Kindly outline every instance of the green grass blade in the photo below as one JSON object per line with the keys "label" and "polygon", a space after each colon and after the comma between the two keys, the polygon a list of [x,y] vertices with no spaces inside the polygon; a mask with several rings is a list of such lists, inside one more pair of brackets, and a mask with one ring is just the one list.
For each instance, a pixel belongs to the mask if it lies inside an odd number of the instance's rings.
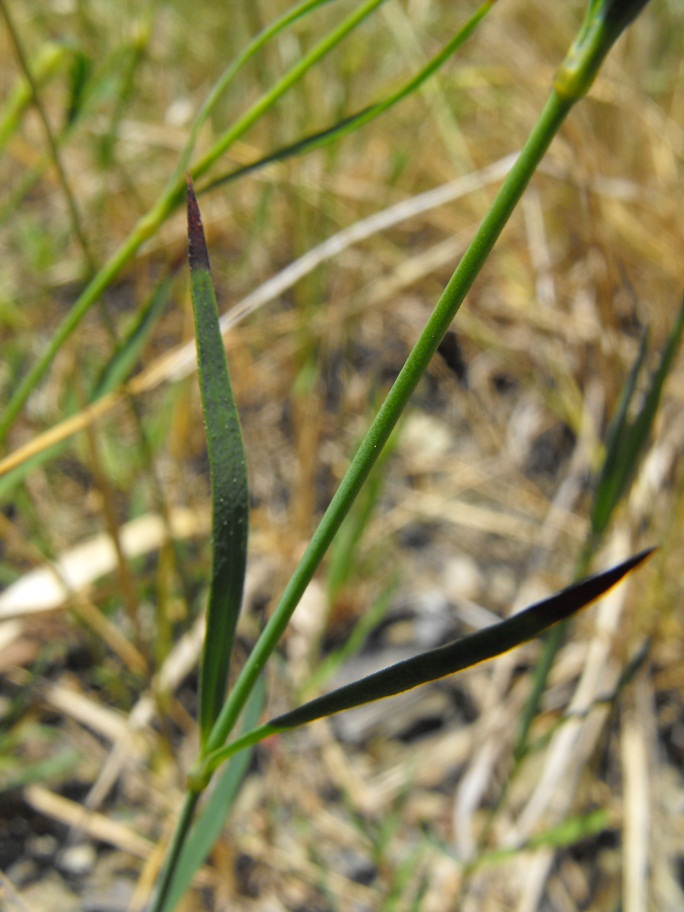
{"label": "green grass blade", "polygon": [[548,628],[572,615],[601,596],[652,553],[649,549],[608,570],[570,586],[551,597],[530,607],[508,619],[450,644],[430,650],[315,699],[293,711],[272,720],[271,724],[280,728],[290,728],[350,708],[400,693],[488,660],[538,636]]}
{"label": "green grass blade", "polygon": [[[246,773],[251,754],[246,751],[233,757],[221,774],[211,792],[204,807],[198,815],[171,876],[171,882],[165,900],[160,908],[160,912],[172,912],[191,882],[194,875],[206,859],[224,827]],[[266,688],[262,677],[254,690],[246,707],[243,728],[250,731],[257,724],[265,702]]]}
{"label": "green grass blade", "polygon": [[199,718],[202,743],[206,740],[224,701],[236,625],[241,605],[246,568],[249,504],[246,459],[238,415],[229,378],[215,295],[210,273],[209,259],[200,214],[192,184],[188,178],[188,230],[191,292],[195,321],[200,386],[210,467],[213,535],[212,564],[205,642],[201,665]]}
{"label": "green grass blade", "polygon": [[605,453],[602,465],[597,479],[591,516],[592,535],[595,540],[601,537],[606,529],[611,515],[620,498],[620,493],[623,488],[624,472],[624,447],[629,426],[629,411],[637,386],[638,380],[648,352],[648,334],[646,330],[642,335],[638,352],[623,386],[614,417],[607,430]]}
{"label": "green grass blade", "polygon": [[[88,402],[92,403],[111,392],[127,380],[134,368],[168,300],[172,285],[172,280],[168,278],[161,281],[141,310],[141,312],[97,382]],[[4,502],[12,493],[18,484],[29,474],[56,457],[69,445],[69,441],[64,441],[41,451],[0,477],[0,503]],[[72,408],[66,410],[65,416],[74,413]]]}
{"label": "green grass blade", "polygon": [[321,40],[238,119],[235,124],[222,135],[206,154],[191,170],[194,180],[206,173],[219,158],[223,156],[229,147],[241,136],[295,84],[314,66],[381,5],[386,0],[364,0],[352,13]]}
{"label": "green grass blade", "polygon": [[[2,150],[11,136],[16,132],[26,111],[30,108],[33,98],[33,92],[30,84],[24,75],[8,95],[0,111],[0,150]],[[74,50],[67,45],[50,42],[43,45],[37,54],[31,61],[31,66],[36,84],[42,87],[66,64]]]}
{"label": "green grass blade", "polygon": [[641,408],[630,427],[626,442],[627,449],[634,464],[627,475],[627,482],[631,481],[638,460],[643,453],[652,430],[655,418],[662,396],[664,385],[670,373],[680,345],[684,331],[684,299],[683,299],[675,321],[661,354],[658,366],[653,374]]}
{"label": "green grass blade", "polygon": [[684,299],[661,354],[658,366],[652,376],[641,406],[635,417],[630,421],[628,417],[628,410],[635,393],[638,375],[641,371],[646,357],[646,337],[642,341],[639,352],[626,383],[616,416],[608,435],[606,456],[598,479],[591,519],[593,536],[598,537],[603,534],[614,511],[621,499],[627,494],[648,441],[662,396],[664,385],[671,370],[684,333]]}
{"label": "green grass blade", "polygon": [[271,163],[307,153],[336,141],[357,130],[412,94],[443,66],[470,36],[493,5],[493,0],[485,0],[466,23],[451,39],[418,73],[385,98],[364,108],[326,128],[279,149],[256,161],[216,178],[199,189],[198,193],[204,193],[251,173]]}
{"label": "green grass blade", "polygon": [[[255,39],[221,78],[210,94],[200,113],[174,172],[155,204],[137,223],[126,239],[89,282],[53,335],[43,354],[17,385],[0,418],[0,444],[4,440],[30,395],[41,381],[61,347],[76,329],[85,315],[122,270],[133,258],[142,244],[152,236],[183,200],[184,177],[199,129],[235,71],[267,41],[284,28],[308,12],[333,0],[308,0],[287,13]],[[190,169],[194,177],[203,173],[298,81],[345,37],[384,0],[370,0],[357,10],[321,41],[239,119],[217,142],[197,165]]]}
{"label": "green grass blade", "polygon": [[652,554],[653,549],[648,549],[609,569],[568,587],[551,597],[530,607],[508,619],[441,647],[427,651],[344,686],[308,702],[294,710],[275,718],[225,747],[210,753],[190,778],[199,790],[219,764],[233,754],[271,735],[380,699],[386,698],[458,672],[504,653],[540,635],[550,627],[566,619],[603,595]]}
{"label": "green grass blade", "polygon": [[172,285],[172,279],[168,276],[158,284],[153,293],[144,305],[100,377],[94,389],[91,401],[95,401],[120,386],[131,374],[156,324],[168,301]]}

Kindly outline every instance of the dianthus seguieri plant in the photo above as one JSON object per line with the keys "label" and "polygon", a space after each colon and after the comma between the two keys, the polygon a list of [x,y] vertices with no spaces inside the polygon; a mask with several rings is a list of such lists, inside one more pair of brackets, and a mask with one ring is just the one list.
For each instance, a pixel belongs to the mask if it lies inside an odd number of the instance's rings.
{"label": "dianthus seguieri plant", "polygon": [[[634,555],[615,567],[579,580],[557,594],[489,628],[397,664],[314,699],[274,719],[258,725],[263,669],[277,646],[296,607],[326,553],[469,290],[551,142],[574,105],[585,95],[612,45],[646,5],[646,0],[590,0],[580,31],[556,74],[546,103],[525,144],[439,300],[370,427],[298,565],[252,651],[226,695],[232,649],[242,599],[247,557],[249,499],[245,454],[238,415],[231,388],[199,208],[191,177],[187,178],[188,241],[200,384],[210,465],[213,512],[213,552],[205,644],[200,667],[199,754],[188,775],[186,796],[151,907],[152,912],[170,912],[210,849],[223,821],[219,807],[233,795],[242,768],[237,765],[248,749],[264,738],[359,705],[391,696],[493,658],[537,636],[596,600],[648,557],[650,549]],[[659,392],[683,328],[681,314],[659,373],[635,423],[619,422],[606,456],[607,467],[617,447],[627,448],[634,460],[657,408]],[[614,472],[604,472],[597,483],[590,550],[594,551],[631,473],[626,466],[616,492]],[[381,111],[370,109],[302,145],[297,153],[340,135]],[[213,793],[211,816],[203,811],[192,826],[201,797],[214,777],[220,778]],[[485,12],[494,4],[492,0],[480,8]],[[241,733],[234,731],[241,716]]]}

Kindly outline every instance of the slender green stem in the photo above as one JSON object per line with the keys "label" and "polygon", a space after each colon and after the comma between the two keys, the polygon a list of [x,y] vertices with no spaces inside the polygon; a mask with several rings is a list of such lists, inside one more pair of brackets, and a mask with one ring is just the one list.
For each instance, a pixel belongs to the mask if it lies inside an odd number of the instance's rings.
{"label": "slender green stem", "polygon": [[197,164],[191,171],[194,181],[205,173],[239,136],[243,135],[259,117],[273,106],[277,100],[295,84],[310,69],[378,7],[386,0],[367,0],[353,13],[316,45],[280,80],[253,105],[221,138]]}
{"label": "slender green stem", "polygon": [[363,441],[269,621],[238,678],[205,747],[207,753],[217,749],[225,743],[255,682],[282,635],[293,612],[392,431],[448,328],[547,149],[573,104],[575,99],[561,98],[553,89],[538,121],[441,297]]}
{"label": "slender green stem", "polygon": [[[153,208],[139,220],[129,236],[89,283],[55,333],[46,350],[17,387],[0,420],[0,443],[3,441],[29,396],[41,380],[63,344],[75,330],[87,312],[147,239],[154,235],[164,221],[185,198],[185,167],[193,149],[197,131],[193,130],[175,171]],[[207,154],[190,172],[193,179],[205,172],[218,157],[234,142],[314,65],[385,0],[368,0],[322,40],[243,115],[217,142]],[[243,53],[217,84],[198,116],[199,124],[203,122],[224,88],[227,81],[254,51],[278,31],[306,12],[322,4],[326,0],[310,0],[288,14],[267,30],[267,37],[258,36],[253,45]]]}
{"label": "slender green stem", "polygon": [[94,272],[95,267],[94,262],[82,224],[81,217],[62,162],[61,155],[41,98],[38,85],[27,57],[24,51],[23,45],[5,0],[0,0],[0,7],[13,45],[26,79],[31,91],[33,103],[41,120],[50,152],[50,156],[62,188],[69,211],[74,232],[82,251],[90,272]]}
{"label": "slender green stem", "polygon": [[[326,4],[332,0],[305,0],[289,10],[260,32],[245,48],[222,74],[213,87],[200,109],[191,128],[191,133],[174,172],[168,183],[168,190],[178,193],[178,187],[184,184],[186,172],[200,132],[220,98],[241,68],[251,59],[275,36],[297,20],[318,7]],[[196,177],[196,172],[192,173]]]}
{"label": "slender green stem", "polygon": [[274,151],[263,157],[217,177],[202,186],[198,192],[205,193],[254,171],[274,161],[282,161],[295,155],[301,155],[335,142],[364,126],[412,94],[442,67],[445,63],[465,42],[473,33],[492,7],[494,0],[485,0],[464,25],[422,69],[388,96],[345,118],[334,125]]}
{"label": "slender green stem", "polygon": [[149,912],[160,912],[163,908],[172,884],[174,870],[179,859],[189,833],[195,810],[200,796],[199,792],[187,791],[185,797],[184,802],[174,834],[159,878],[157,890],[150,907]]}

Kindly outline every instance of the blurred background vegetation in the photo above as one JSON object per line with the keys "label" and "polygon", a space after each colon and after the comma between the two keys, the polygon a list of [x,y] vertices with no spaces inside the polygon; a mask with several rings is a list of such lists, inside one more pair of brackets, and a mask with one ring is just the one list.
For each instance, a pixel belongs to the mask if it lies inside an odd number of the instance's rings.
{"label": "blurred background vegetation", "polygon": [[[658,0],[621,39],[589,95],[571,115],[449,333],[368,493],[299,610],[270,679],[269,716],[322,687],[474,629],[568,583],[587,532],[591,488],[609,422],[647,326],[650,370],[672,326],[682,297],[684,104],[681,75],[684,29],[677,3]],[[185,909],[430,910],[677,910],[684,904],[684,654],[681,562],[683,505],[684,373],[676,361],[645,459],[594,568],[656,543],[660,550],[637,579],[576,622],[559,657],[532,733],[533,749],[512,775],[511,756],[539,645],[402,700],[258,747],[231,820]],[[205,602],[208,559],[208,470],[192,351],[184,214],[179,211],[143,246],[66,343],[8,434],[0,464],[0,764],[3,891],[32,909],[143,909],[195,747],[197,624]],[[222,313],[237,308],[226,346],[246,441],[253,510],[242,650],[253,641],[369,422],[491,199],[510,157],[526,138],[584,11],[582,1],[499,0],[472,39],[420,92],[343,141],[217,187],[200,197]],[[287,2],[223,3],[2,0],[0,107],[0,399],[7,403],[87,282],[153,205],[178,161],[195,114],[224,67]],[[476,7],[437,0],[387,2],[241,140],[211,173],[218,178],[379,99],[421,67]],[[354,6],[339,0],[295,25],[250,63],[220,102],[199,137],[199,153]],[[266,282],[334,235],[341,243],[270,294]],[[82,421],[87,404],[133,377],[93,422]],[[28,60],[55,149],[27,85],[23,60]],[[346,230],[379,212],[387,223],[350,238]],[[57,443],[45,434],[72,417],[80,429]],[[429,207],[420,195],[439,186],[445,193]]]}

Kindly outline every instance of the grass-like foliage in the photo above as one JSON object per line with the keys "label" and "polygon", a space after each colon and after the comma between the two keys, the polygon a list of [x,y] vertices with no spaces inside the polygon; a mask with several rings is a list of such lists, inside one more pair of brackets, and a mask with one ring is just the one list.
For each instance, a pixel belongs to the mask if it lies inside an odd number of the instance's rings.
{"label": "grass-like foliage", "polygon": [[[617,43],[649,1],[587,0],[584,18],[555,72],[540,70],[547,94],[517,156],[477,172],[477,222],[445,222],[447,239],[423,257],[403,248],[395,273],[408,277],[379,291],[370,257],[350,267],[372,277],[348,306],[353,318],[385,293],[392,305],[389,317],[376,314],[372,346],[361,335],[353,366],[344,360],[349,322],[336,314],[310,272],[378,229],[365,211],[354,231],[309,249],[313,226],[301,215],[305,200],[319,221],[335,224],[353,199],[362,212],[374,181],[336,171],[337,157],[391,124],[405,110],[413,110],[415,149],[389,141],[392,181],[414,156],[428,155],[436,125],[448,155],[469,157],[459,118],[485,123],[492,113],[478,95],[482,73],[467,56],[497,13],[511,15],[502,0],[474,2],[456,27],[419,52],[398,3],[307,0],[282,5],[266,24],[257,3],[245,9],[249,36],[214,80],[178,129],[170,107],[162,183],[138,181],[121,163],[138,136],[126,118],[142,71],[159,53],[147,13],[102,71],[77,42],[49,43],[33,54],[16,11],[0,0],[0,9],[21,75],[0,109],[0,149],[28,163],[0,210],[0,229],[51,180],[79,266],[68,274],[77,291],[26,349],[10,348],[0,376],[8,394],[0,416],[0,441],[16,448],[0,458],[1,529],[24,563],[40,565],[16,581],[2,557],[0,570],[11,584],[0,596],[0,629],[12,644],[18,617],[69,605],[76,628],[96,637],[93,688],[128,705],[131,718],[117,729],[115,749],[83,803],[91,812],[101,806],[130,759],[137,730],[160,718],[158,762],[169,782],[181,767],[171,755],[180,730],[193,747],[159,818],[183,803],[156,856],[142,847],[148,863],[130,909],[170,912],[179,905],[245,798],[244,781],[256,764],[324,730],[311,724],[331,717],[331,731],[379,701],[458,691],[465,718],[471,711],[466,682],[492,659],[499,700],[514,707],[504,732],[492,691],[478,695],[484,716],[465,753],[450,742],[448,776],[458,775],[451,836],[421,823],[399,863],[386,861],[392,839],[401,839],[412,780],[407,773],[389,811],[347,810],[378,871],[388,871],[381,909],[422,909],[431,875],[420,868],[423,854],[436,853],[459,873],[455,901],[479,895],[472,883],[484,868],[501,868],[528,852],[570,852],[576,844],[620,827],[629,853],[621,894],[641,897],[647,864],[638,829],[644,813],[643,668],[656,675],[654,601],[645,598],[636,619],[620,629],[617,585],[652,556],[649,573],[665,573],[681,521],[681,483],[669,469],[674,508],[668,522],[625,534],[633,504],[649,498],[650,456],[684,333],[684,307],[662,319],[658,352],[634,313],[600,311],[604,324],[590,325],[579,293],[575,310],[523,309],[525,277],[496,245],[508,223],[521,209],[540,300],[553,301],[553,267],[563,259],[544,236],[532,178],[557,179],[572,147],[578,185],[596,250],[608,247],[591,195],[644,202],[632,186],[583,178],[592,156],[575,153],[609,92],[598,78]],[[383,567],[382,542],[401,526],[402,501],[415,498],[425,538],[445,516],[456,529],[471,522],[493,580],[501,553],[535,537],[534,569],[554,580],[541,595],[504,579],[496,617],[464,595],[467,624],[367,671],[357,655],[385,616],[403,577],[401,566]],[[106,550],[57,546],[39,495],[58,465],[75,478],[72,451],[90,467],[107,530]],[[568,758],[577,755],[578,777],[587,763],[574,732],[624,701],[621,771],[627,796],[623,822],[599,787],[578,803]],[[241,240],[248,231],[265,244],[282,214],[272,195],[271,175],[282,178],[290,226],[282,243],[290,264],[259,300],[286,299],[281,317],[267,320],[268,347],[253,357],[253,327],[225,336],[254,305],[250,269],[261,270],[259,255],[242,256]],[[547,408],[580,455],[543,510],[528,456],[516,455],[516,438],[527,434],[526,390]],[[370,97],[358,101],[345,83],[312,104],[334,56],[371,26],[379,30],[347,68],[351,74],[384,29],[412,64],[409,76],[388,65]],[[112,244],[88,229],[100,197],[88,209],[70,174],[68,150],[83,133],[91,134],[93,162],[127,191],[127,227]],[[21,730],[35,695],[57,707],[69,701],[48,684],[53,643],[28,675],[10,673],[11,698],[0,722],[0,760],[25,738],[47,739],[48,728]],[[59,417],[43,432],[37,419],[53,380],[58,389],[73,336],[100,321],[103,329],[59,400]],[[260,464],[261,453],[279,449],[280,431],[297,441],[292,494]],[[64,775],[75,755],[68,751],[10,776],[42,808],[30,783]],[[331,450],[327,408],[337,398],[354,403],[340,423],[354,444],[351,459]],[[145,293],[124,321],[111,304],[142,261]],[[462,454],[452,440],[481,436],[500,467],[489,473],[486,458],[452,470]],[[60,261],[59,244],[18,221],[34,262]],[[263,432],[250,426],[255,409],[271,405],[280,372],[289,406]],[[121,523],[121,491],[136,473],[149,479],[129,497],[134,517],[153,507],[156,524]],[[203,477],[206,450],[209,511],[171,508],[166,493],[175,485],[183,506]],[[425,275],[435,282],[432,308],[404,307],[401,290]],[[592,646],[563,651],[584,623],[574,616],[600,599]],[[466,58],[454,113],[438,86],[458,53]],[[445,371],[454,401],[445,445],[433,416]],[[186,344],[139,372],[147,351],[173,330]],[[103,611],[90,600],[94,579],[114,571],[117,591]],[[187,245],[192,315],[174,320]],[[494,391],[516,405],[505,433],[489,417]],[[393,487],[393,471],[405,447],[418,449],[408,484]],[[218,206],[244,191],[249,217],[215,218]],[[96,432],[96,422],[127,408],[122,438]],[[183,707],[170,694],[198,663],[198,684]],[[268,591],[263,614],[243,609],[260,603],[255,553],[264,560]],[[33,156],[17,138],[29,120],[47,150]],[[222,317],[221,305],[232,282],[251,293]],[[204,433],[192,436],[197,389],[185,379],[196,367]],[[428,399],[426,424],[416,432],[410,407],[419,395]],[[197,473],[174,470],[168,456],[187,448]],[[1,326],[23,326],[22,315],[0,300]],[[463,497],[451,512],[439,485],[446,478]],[[334,875],[321,862],[320,896],[335,895]],[[370,358],[383,382],[369,393],[362,375]],[[568,779],[567,801],[551,801],[553,776]],[[386,226],[404,230],[391,187]],[[154,582],[147,566],[129,561],[159,550]],[[493,378],[471,388],[466,361]],[[332,899],[329,908],[370,908],[366,900]],[[536,889],[538,910],[551,862],[543,861]],[[349,767],[329,792],[364,778]],[[574,698],[559,693],[559,679],[579,680]],[[301,185],[290,181],[290,170],[314,162]],[[461,548],[451,529],[439,562]],[[163,242],[173,251],[160,271],[154,250]],[[596,83],[598,100],[568,117]],[[13,529],[14,514],[32,531],[30,544]],[[288,348],[271,362],[271,342],[282,335]],[[469,294],[482,296],[484,306],[460,310]],[[418,213],[433,205],[423,192],[412,201]],[[549,165],[546,155],[555,139],[562,153]],[[334,206],[326,202],[327,181],[340,196]],[[315,390],[328,369],[327,400]],[[488,491],[504,508],[484,510]],[[278,517],[286,513],[292,529],[287,540]],[[197,562],[192,538],[207,543]],[[498,282],[486,278],[499,255]],[[493,320],[486,309],[506,294]],[[508,329],[531,323],[529,337]],[[425,497],[423,474],[437,480]],[[523,780],[532,795],[520,808]]]}
{"label": "grass-like foliage", "polygon": [[204,652],[201,665],[200,700],[200,729],[204,743],[219,714],[225,692],[238,617],[242,601],[247,553],[249,503],[246,461],[239,420],[228,373],[218,318],[216,299],[211,279],[208,253],[197,200],[190,180],[188,186],[188,236],[193,308],[195,316],[200,384],[210,466],[212,501],[212,568]]}
{"label": "grass-like foliage", "polygon": [[[629,19],[621,16],[618,26],[608,9],[600,16],[594,3],[579,36],[554,81],[554,87],[539,120],[402,369],[323,518],[307,550],[222,709],[219,701],[225,686],[241,593],[246,549],[247,489],[242,441],[224,359],[208,257],[197,201],[192,185],[188,183],[188,234],[201,389],[212,472],[214,563],[202,676],[212,687],[212,697],[200,691],[202,746],[199,760],[189,775],[189,791],[153,907],[156,912],[167,909],[166,901],[199,795],[208,785],[217,766],[238,751],[276,733],[436,680],[512,649],[568,617],[604,593],[652,552],[646,551],[608,571],[584,581],[494,627],[457,642],[435,649],[317,698],[224,746],[248,697],[310,580],[323,558],[463,300],[550,143],[572,106],[587,90],[607,52]],[[646,408],[651,419],[658,397]]]}

